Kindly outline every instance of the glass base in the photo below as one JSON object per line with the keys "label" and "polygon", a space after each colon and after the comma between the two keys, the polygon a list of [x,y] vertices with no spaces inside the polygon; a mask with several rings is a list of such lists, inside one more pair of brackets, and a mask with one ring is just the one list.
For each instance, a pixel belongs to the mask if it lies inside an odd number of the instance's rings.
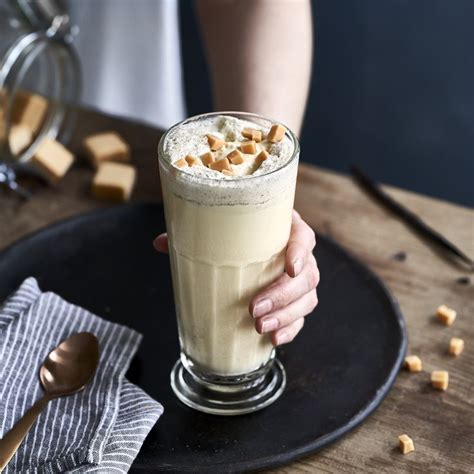
{"label": "glass base", "polygon": [[278,359],[273,359],[264,374],[254,380],[242,379],[236,381],[231,377],[220,377],[214,381],[206,380],[193,372],[192,368],[187,368],[183,365],[182,360],[178,360],[171,371],[171,387],[178,398],[186,405],[199,411],[211,414],[228,416],[245,414],[261,410],[276,401],[283,392],[286,385],[286,375],[283,367]]}

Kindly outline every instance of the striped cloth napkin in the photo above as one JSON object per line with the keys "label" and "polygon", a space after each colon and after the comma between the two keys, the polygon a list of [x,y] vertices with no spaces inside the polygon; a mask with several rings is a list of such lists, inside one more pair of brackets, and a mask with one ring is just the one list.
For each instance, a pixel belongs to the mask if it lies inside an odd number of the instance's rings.
{"label": "striped cloth napkin", "polygon": [[73,333],[87,331],[94,333],[98,337],[100,349],[100,363],[93,380],[83,391],[74,395],[53,400],[40,416],[4,472],[46,473],[65,472],[92,472],[107,473],[128,471],[145,438],[164,410],[162,406],[137,387],[126,380],[124,376],[141,340],[141,335],[129,328],[106,321],[77,306],[70,304],[52,292],[41,293],[35,278],[28,278],[14,295],[8,299],[0,310],[0,438],[4,435],[25,412],[43,393],[38,376],[40,366],[51,350]]}

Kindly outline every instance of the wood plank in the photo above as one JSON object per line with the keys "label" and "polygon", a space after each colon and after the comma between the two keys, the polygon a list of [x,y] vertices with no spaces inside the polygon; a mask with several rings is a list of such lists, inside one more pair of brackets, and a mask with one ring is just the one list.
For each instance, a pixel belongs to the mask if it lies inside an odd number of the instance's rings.
{"label": "wood plank", "polygon": [[[272,472],[423,472],[471,472],[474,465],[474,380],[473,376],[474,358],[474,278],[417,237],[398,220],[372,201],[347,177],[302,164],[300,170],[295,206],[317,231],[331,236],[367,264],[381,276],[398,300],[407,323],[409,338],[409,352],[420,355],[424,364],[424,372],[420,374],[401,373],[392,391],[375,414],[356,430],[333,445],[319,453]],[[89,188],[93,172],[86,163],[79,161],[58,187],[41,190],[30,201],[22,203],[9,194],[0,191],[0,249],[26,234],[50,223],[81,212],[108,206],[90,197]],[[160,199],[156,148],[161,133],[152,128],[82,110],[72,147],[80,155],[80,140],[88,133],[111,129],[119,131],[132,146],[134,162],[138,169],[138,184],[133,200]],[[474,257],[474,211],[456,205],[390,187],[385,187],[393,196],[416,212],[470,255]],[[437,305],[445,303],[459,310],[458,320],[449,328],[441,326],[433,316]],[[450,373],[450,385],[446,394],[435,391],[429,386],[429,372],[434,369],[447,369]],[[450,336],[461,336],[467,341],[465,351],[458,359],[446,354]],[[416,451],[404,456],[397,450],[397,436],[405,432],[414,439]],[[459,284],[457,278],[468,275],[472,279],[469,285]],[[404,262],[392,258],[400,250],[408,256]]]}

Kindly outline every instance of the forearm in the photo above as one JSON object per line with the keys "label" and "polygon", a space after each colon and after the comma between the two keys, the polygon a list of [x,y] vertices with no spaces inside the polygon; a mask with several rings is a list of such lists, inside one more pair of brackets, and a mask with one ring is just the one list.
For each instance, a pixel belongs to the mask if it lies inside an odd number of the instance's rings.
{"label": "forearm", "polygon": [[257,113],[280,120],[299,134],[301,126],[308,93],[311,70],[312,40],[311,6],[309,0],[196,0],[196,8],[207,53],[214,93],[214,102],[216,110],[239,110]]}

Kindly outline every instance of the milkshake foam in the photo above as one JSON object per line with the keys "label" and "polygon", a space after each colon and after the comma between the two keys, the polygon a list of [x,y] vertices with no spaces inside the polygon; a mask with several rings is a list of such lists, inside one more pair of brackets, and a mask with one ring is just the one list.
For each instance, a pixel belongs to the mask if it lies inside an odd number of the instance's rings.
{"label": "milkshake foam", "polygon": [[[242,135],[242,129],[250,128],[262,131],[264,138],[273,123],[257,117],[254,122],[224,115],[219,115],[202,119],[197,118],[174,127],[168,132],[162,147],[164,160],[176,170],[176,176],[172,184],[174,192],[184,198],[200,202],[207,205],[230,205],[250,203],[255,204],[263,204],[271,200],[274,195],[284,192],[288,179],[278,175],[278,171],[288,163],[294,155],[295,147],[289,135],[285,135],[281,142],[271,143],[265,140],[257,144],[257,153],[250,155],[244,155],[245,159],[244,163],[238,165],[230,164],[234,176],[228,176],[204,166],[197,166],[178,168],[173,164],[188,155],[199,157],[210,150],[206,134],[211,134],[225,141],[225,146],[220,150],[213,152],[216,160],[224,157],[232,151],[238,149],[240,143],[246,140]],[[256,155],[265,149],[270,155],[259,167],[256,163]],[[256,187],[264,183],[265,192]],[[271,179],[264,176],[272,174]],[[264,178],[257,181],[256,177]]]}

